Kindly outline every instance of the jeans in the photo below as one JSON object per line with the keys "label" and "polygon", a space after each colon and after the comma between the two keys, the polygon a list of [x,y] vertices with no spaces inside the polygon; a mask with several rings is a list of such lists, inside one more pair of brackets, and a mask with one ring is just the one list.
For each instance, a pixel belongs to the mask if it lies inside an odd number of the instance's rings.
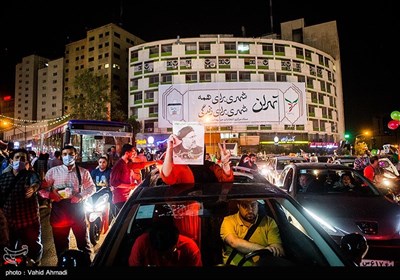
{"label": "jeans", "polygon": [[72,226],[64,227],[52,227],[54,241],[56,252],[58,259],[58,264],[60,264],[60,257],[63,252],[69,249],[69,237],[71,228],[75,237],[78,249],[84,252],[86,258],[90,259],[92,253],[91,246],[89,241],[88,232],[86,221],[75,222]]}
{"label": "jeans", "polygon": [[28,249],[27,257],[34,261],[35,263],[39,263],[42,257],[43,251],[43,247],[41,239],[41,224],[38,222],[19,229],[14,229],[10,227],[9,229],[10,247],[8,247],[12,250],[20,250],[23,245],[27,245]]}

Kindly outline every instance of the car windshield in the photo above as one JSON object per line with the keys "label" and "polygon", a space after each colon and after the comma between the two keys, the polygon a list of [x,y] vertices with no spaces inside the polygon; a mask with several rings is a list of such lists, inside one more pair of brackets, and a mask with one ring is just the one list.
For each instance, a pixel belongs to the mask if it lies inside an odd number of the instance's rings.
{"label": "car windshield", "polygon": [[[116,227],[120,227],[117,232],[109,234],[105,242],[109,239],[113,240],[113,245],[109,246],[107,255],[114,256],[105,263],[111,266],[127,266],[133,244],[137,238],[146,232],[159,222],[173,223],[179,230],[180,234],[193,240],[200,249],[202,266],[217,266],[224,265],[223,255],[224,245],[221,238],[221,225],[225,217],[237,213],[239,203],[244,200],[254,201],[258,206],[258,214],[262,217],[268,216],[275,221],[278,227],[285,253],[282,265],[342,266],[348,264],[334,241],[305,210],[296,203],[292,198],[273,186],[263,183],[233,183],[229,184],[217,184],[217,188],[212,184],[202,188],[198,188],[191,185],[162,186],[146,187],[135,199],[131,198],[124,207],[119,216]],[[99,259],[105,257],[95,256]],[[102,255],[101,250],[97,255]]]}
{"label": "car windshield", "polygon": [[326,193],[368,196],[379,196],[379,191],[362,175],[354,170],[342,169],[313,168],[312,168],[299,169],[299,180],[302,174],[303,175],[307,176],[310,182],[310,188],[307,188],[307,193],[326,194]]}

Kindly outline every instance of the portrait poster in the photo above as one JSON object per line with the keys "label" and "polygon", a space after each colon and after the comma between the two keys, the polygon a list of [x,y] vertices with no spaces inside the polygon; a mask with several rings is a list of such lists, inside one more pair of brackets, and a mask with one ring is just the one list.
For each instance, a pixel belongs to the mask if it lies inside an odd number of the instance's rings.
{"label": "portrait poster", "polygon": [[204,127],[201,123],[197,122],[184,122],[174,121],[173,124],[173,133],[176,137],[173,152],[173,160],[174,164],[183,164],[202,165],[204,158]]}

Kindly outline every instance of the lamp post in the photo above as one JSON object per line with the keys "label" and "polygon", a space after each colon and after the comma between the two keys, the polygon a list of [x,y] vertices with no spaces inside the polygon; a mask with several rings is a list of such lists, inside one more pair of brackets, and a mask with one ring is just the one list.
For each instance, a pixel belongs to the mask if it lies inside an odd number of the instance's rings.
{"label": "lamp post", "polygon": [[[209,146],[210,148],[208,152],[211,154],[212,153],[211,150],[212,135],[211,134],[211,125],[208,125],[207,127],[206,125],[206,129],[208,127],[209,133]],[[206,116],[204,120],[204,125],[209,124],[210,120],[211,122],[211,117],[207,116]]]}
{"label": "lamp post", "polygon": [[15,125],[15,123],[13,124],[14,128],[14,132],[13,134],[15,139],[16,132],[15,134],[15,131],[17,128],[20,132],[24,133],[24,145],[26,149],[27,143],[27,133],[26,128],[27,126],[25,121],[24,123],[24,130],[21,129]]}

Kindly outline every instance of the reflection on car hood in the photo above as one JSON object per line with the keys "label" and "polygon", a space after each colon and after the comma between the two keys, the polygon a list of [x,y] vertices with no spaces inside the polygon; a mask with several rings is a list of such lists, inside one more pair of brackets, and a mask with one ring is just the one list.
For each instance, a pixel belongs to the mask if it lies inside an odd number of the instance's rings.
{"label": "reflection on car hood", "polygon": [[357,224],[364,222],[371,223],[377,226],[377,234],[368,234],[363,232],[367,239],[376,239],[383,240],[396,239],[400,238],[399,232],[400,226],[400,206],[381,197],[359,197],[355,200],[355,198],[332,195],[333,196],[310,195],[298,195],[297,200],[307,209],[334,226],[349,233],[361,231]]}

